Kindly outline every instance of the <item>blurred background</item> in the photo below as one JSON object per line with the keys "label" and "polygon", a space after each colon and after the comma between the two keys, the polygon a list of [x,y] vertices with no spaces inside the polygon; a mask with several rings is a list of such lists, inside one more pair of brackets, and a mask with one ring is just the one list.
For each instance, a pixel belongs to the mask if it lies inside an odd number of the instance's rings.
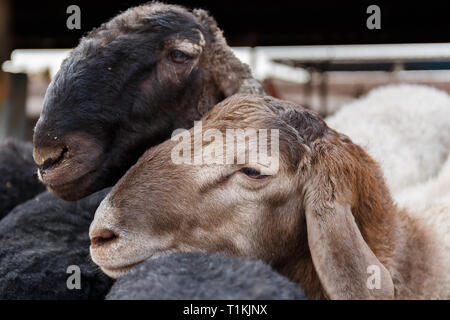
{"label": "blurred background", "polygon": [[[404,82],[426,84],[450,92],[450,21],[448,17],[450,6],[448,1],[430,1],[418,3],[407,1],[282,1],[166,1],[194,8],[207,9],[216,19],[237,56],[251,66],[255,76],[263,83],[268,94],[304,104],[324,115],[332,114],[343,104],[364,94],[371,89],[384,84]],[[31,140],[33,126],[39,116],[47,86],[71,48],[76,46],[80,38],[94,28],[128,8],[146,1],[50,1],[0,0],[0,140],[10,136],[25,140]],[[70,14],[65,12],[70,5],[78,5],[81,10],[81,29],[69,30],[65,24]],[[370,15],[366,9],[374,3],[380,8],[381,29],[367,29],[366,22]]]}

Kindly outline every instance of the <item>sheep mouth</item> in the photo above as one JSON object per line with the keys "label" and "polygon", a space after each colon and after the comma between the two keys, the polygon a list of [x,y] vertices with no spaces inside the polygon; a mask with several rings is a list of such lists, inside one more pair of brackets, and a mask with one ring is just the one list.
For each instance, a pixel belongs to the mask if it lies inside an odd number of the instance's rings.
{"label": "sheep mouth", "polygon": [[[136,262],[118,267],[112,267],[108,266],[108,267],[98,264],[101,269],[105,274],[111,278],[116,279],[126,274],[134,268],[143,262],[148,261],[146,260],[156,259],[161,257],[166,256],[174,252],[173,250],[163,250],[161,251],[157,251],[146,258],[143,259],[137,262]],[[92,250],[91,252],[91,257],[92,255]],[[96,261],[93,258],[94,262]]]}
{"label": "sheep mouth", "polygon": [[73,132],[59,137],[56,144],[46,139],[39,138],[35,138],[34,144],[33,157],[38,167],[38,174],[39,178],[48,188],[53,193],[62,199],[71,201],[79,199],[96,191],[96,186],[98,178],[100,174],[100,170],[104,165],[104,161],[106,156],[104,152],[105,147],[103,143],[96,138],[80,132]]}
{"label": "sheep mouth", "polygon": [[85,197],[96,190],[96,183],[100,170],[103,157],[99,154],[87,156],[83,155],[70,157],[70,151],[64,151],[60,157],[49,166],[45,167],[45,163],[38,169],[38,177],[48,188],[50,192],[65,200],[72,201]]}
{"label": "sheep mouth", "polygon": [[43,178],[42,180],[47,187],[48,187],[49,191],[53,193],[62,199],[70,201],[77,200],[91,193],[89,190],[93,189],[92,185],[96,179],[96,168],[72,180],[65,182],[60,182],[60,179],[55,179],[56,183],[52,183],[52,180]]}
{"label": "sheep mouth", "polygon": [[130,271],[132,269],[146,260],[142,260],[142,261],[119,267],[106,267],[100,266],[100,267],[105,274],[110,277],[114,279],[116,279],[124,275]]}

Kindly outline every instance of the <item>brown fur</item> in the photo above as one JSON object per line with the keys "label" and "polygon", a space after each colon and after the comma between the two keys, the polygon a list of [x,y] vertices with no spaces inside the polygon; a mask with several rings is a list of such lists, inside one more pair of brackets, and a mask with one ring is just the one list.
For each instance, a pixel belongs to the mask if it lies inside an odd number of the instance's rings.
{"label": "brown fur", "polygon": [[[203,120],[203,130],[214,128],[223,131],[227,128],[275,128],[280,130],[280,168],[277,173],[261,181],[250,180],[239,171],[244,165],[176,165],[171,162],[170,155],[175,142],[168,141],[146,152],[116,185],[97,212],[91,227],[91,237],[95,238],[101,230],[108,228],[118,235],[118,240],[91,252],[94,260],[108,273],[108,268],[132,264],[160,253],[199,250],[262,259],[303,288],[308,297],[314,299],[330,298],[335,299],[445,298],[448,283],[444,274],[445,266],[439,255],[439,241],[431,230],[394,205],[379,167],[362,148],[356,145],[347,137],[329,128],[318,115],[289,102],[257,96],[236,95],[219,104]],[[377,265],[381,271],[381,289],[368,289],[366,285],[367,274],[366,269],[369,265]]]}

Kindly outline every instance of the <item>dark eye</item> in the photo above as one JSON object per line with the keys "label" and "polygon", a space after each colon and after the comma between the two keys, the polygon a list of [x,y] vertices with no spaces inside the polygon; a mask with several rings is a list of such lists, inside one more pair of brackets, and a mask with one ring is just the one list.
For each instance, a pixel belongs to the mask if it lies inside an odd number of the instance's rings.
{"label": "dark eye", "polygon": [[247,167],[245,167],[240,170],[240,171],[249,177],[253,179],[263,179],[269,176],[266,175],[262,175],[261,172],[255,169]]}
{"label": "dark eye", "polygon": [[175,50],[170,53],[170,58],[173,62],[178,63],[183,63],[187,61],[190,57],[186,54],[183,52],[179,50]]}

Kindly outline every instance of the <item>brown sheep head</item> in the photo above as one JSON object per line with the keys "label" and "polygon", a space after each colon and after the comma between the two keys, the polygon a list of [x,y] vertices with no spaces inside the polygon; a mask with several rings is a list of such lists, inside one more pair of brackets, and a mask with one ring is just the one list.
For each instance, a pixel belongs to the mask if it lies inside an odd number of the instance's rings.
{"label": "brown sheep head", "polygon": [[145,150],[169,137],[174,128],[187,127],[218,102],[237,92],[261,92],[261,86],[252,77],[248,66],[240,62],[232,53],[215,21],[203,10],[190,11],[182,7],[152,2],[129,10],[119,15],[84,37],[63,63],[60,70],[51,83],[47,91],[42,112],[34,133],[34,158],[39,167],[39,177],[49,190],[65,200],[76,200],[102,188],[114,184]]}
{"label": "brown sheep head", "polygon": [[[90,228],[92,258],[110,277],[119,277],[141,261],[173,252],[205,251],[261,259],[295,282],[299,283],[310,298],[356,298],[393,297],[393,285],[389,273],[377,257],[384,249],[377,246],[386,243],[379,232],[371,232],[386,216],[392,205],[377,165],[361,148],[355,145],[346,137],[329,128],[317,114],[288,102],[260,96],[235,95],[217,105],[202,121],[203,139],[195,140],[195,127],[190,130],[189,147],[201,141],[203,151],[220,150],[232,140],[213,138],[204,139],[206,132],[212,128],[224,134],[227,129],[278,130],[278,151],[279,165],[275,168],[258,160],[250,163],[250,150],[257,146],[247,138],[247,147],[240,150],[246,154],[244,163],[212,163],[204,164],[174,163],[173,156],[179,142],[179,135],[147,151],[116,185],[98,209]],[[381,289],[371,290],[367,287],[367,266],[377,266],[381,273]],[[206,148],[216,143],[220,145],[216,148]],[[276,141],[270,139],[270,147]]]}

